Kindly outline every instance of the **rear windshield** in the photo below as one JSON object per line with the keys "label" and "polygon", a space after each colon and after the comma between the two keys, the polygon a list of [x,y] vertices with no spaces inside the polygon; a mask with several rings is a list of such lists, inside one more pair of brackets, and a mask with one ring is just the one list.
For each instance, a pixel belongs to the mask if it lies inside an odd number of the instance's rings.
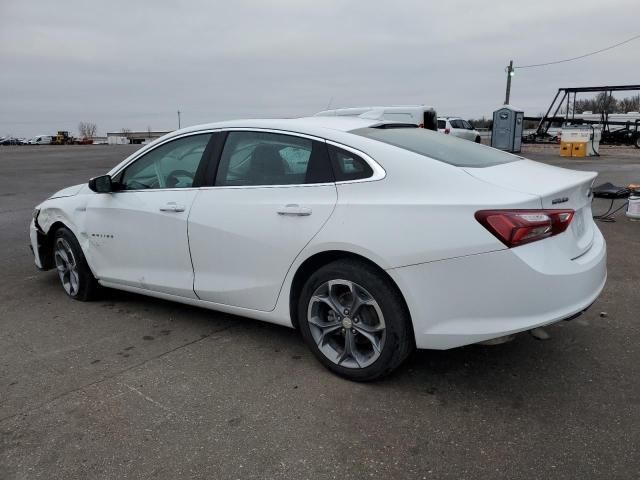
{"label": "rear windshield", "polygon": [[513,162],[522,158],[505,152],[448,135],[423,129],[407,129],[401,128],[393,129],[362,128],[349,132],[379,141],[458,167],[467,167],[480,168]]}

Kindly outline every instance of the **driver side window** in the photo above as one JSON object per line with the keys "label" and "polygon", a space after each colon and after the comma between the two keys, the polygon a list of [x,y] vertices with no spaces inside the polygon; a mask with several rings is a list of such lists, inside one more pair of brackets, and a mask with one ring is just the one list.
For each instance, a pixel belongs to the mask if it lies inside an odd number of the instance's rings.
{"label": "driver side window", "polygon": [[135,190],[173,188],[188,188],[193,186],[193,182],[205,149],[212,134],[199,134],[185,137],[169,142],[152,150],[135,161],[125,169],[119,182],[121,190]]}

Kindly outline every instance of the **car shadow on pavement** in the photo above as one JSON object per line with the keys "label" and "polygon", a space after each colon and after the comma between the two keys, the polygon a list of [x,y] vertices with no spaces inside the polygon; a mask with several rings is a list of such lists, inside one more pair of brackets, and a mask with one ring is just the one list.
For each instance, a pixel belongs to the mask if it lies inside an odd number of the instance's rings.
{"label": "car shadow on pavement", "polygon": [[[418,350],[395,372],[381,380],[365,384],[354,384],[366,389],[391,389],[399,393],[433,396],[441,406],[460,404],[463,409],[470,408],[470,398],[477,400],[490,400],[491,405],[519,409],[534,401],[542,404],[551,395],[569,395],[576,384],[589,381],[589,373],[580,362],[589,364],[590,356],[575,335],[573,322],[563,322],[548,328],[552,338],[547,341],[536,340],[527,333],[522,333],[509,343],[493,346],[472,345],[444,351]],[[139,314],[150,315],[157,321],[169,320],[186,328],[197,326],[208,331],[214,331],[221,326],[232,326],[225,334],[242,341],[253,352],[270,352],[269,361],[279,361],[283,354],[288,362],[295,358],[296,370],[291,374],[303,377],[305,370],[331,384],[344,382],[348,386],[350,381],[338,379],[330,372],[321,367],[295,330],[264,322],[137,294],[110,289],[102,289],[100,299],[88,304],[112,309],[115,315],[128,314],[133,322],[142,321]],[[41,276],[42,284],[59,290],[57,275],[53,274]]]}

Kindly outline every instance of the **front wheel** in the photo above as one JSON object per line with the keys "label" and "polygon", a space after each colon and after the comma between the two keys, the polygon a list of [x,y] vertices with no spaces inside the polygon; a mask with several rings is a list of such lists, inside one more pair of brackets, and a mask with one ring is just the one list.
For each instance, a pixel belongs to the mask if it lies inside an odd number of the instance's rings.
{"label": "front wheel", "polygon": [[98,284],[87,264],[85,257],[79,244],[75,236],[69,229],[62,227],[55,232],[53,246],[53,254],[58,275],[63,288],[68,296],[76,300],[85,301],[92,299],[95,295],[98,288]]}
{"label": "front wheel", "polygon": [[481,138],[482,137],[478,136],[475,139],[475,143],[476,143],[480,144],[481,142]]}
{"label": "front wheel", "polygon": [[343,377],[357,381],[368,381],[380,378],[392,372],[408,357],[415,347],[409,315],[406,307],[395,286],[375,268],[363,262],[351,260],[343,260],[333,262],[319,269],[307,281],[300,296],[298,308],[298,322],[303,338],[316,357],[330,370]]}

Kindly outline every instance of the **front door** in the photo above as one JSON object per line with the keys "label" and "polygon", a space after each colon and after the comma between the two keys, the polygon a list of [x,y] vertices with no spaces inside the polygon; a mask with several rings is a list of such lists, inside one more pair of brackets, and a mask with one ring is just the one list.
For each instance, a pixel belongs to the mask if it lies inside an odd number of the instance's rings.
{"label": "front door", "polygon": [[235,131],[229,133],[220,160],[214,186],[203,188],[194,202],[189,219],[189,238],[195,274],[194,288],[199,298],[216,303],[269,312],[275,307],[279,292],[288,270],[296,257],[330,217],[338,198],[325,143],[299,136],[253,131]]}
{"label": "front door", "polygon": [[109,194],[95,194],[87,206],[85,230],[88,238],[87,259],[97,277],[108,284],[137,287],[147,290],[186,297],[195,298],[193,291],[193,271],[189,251],[187,224],[188,214],[199,189],[193,185],[211,135],[207,133],[185,136],[165,143],[146,153],[129,165],[114,179],[118,190]]}

